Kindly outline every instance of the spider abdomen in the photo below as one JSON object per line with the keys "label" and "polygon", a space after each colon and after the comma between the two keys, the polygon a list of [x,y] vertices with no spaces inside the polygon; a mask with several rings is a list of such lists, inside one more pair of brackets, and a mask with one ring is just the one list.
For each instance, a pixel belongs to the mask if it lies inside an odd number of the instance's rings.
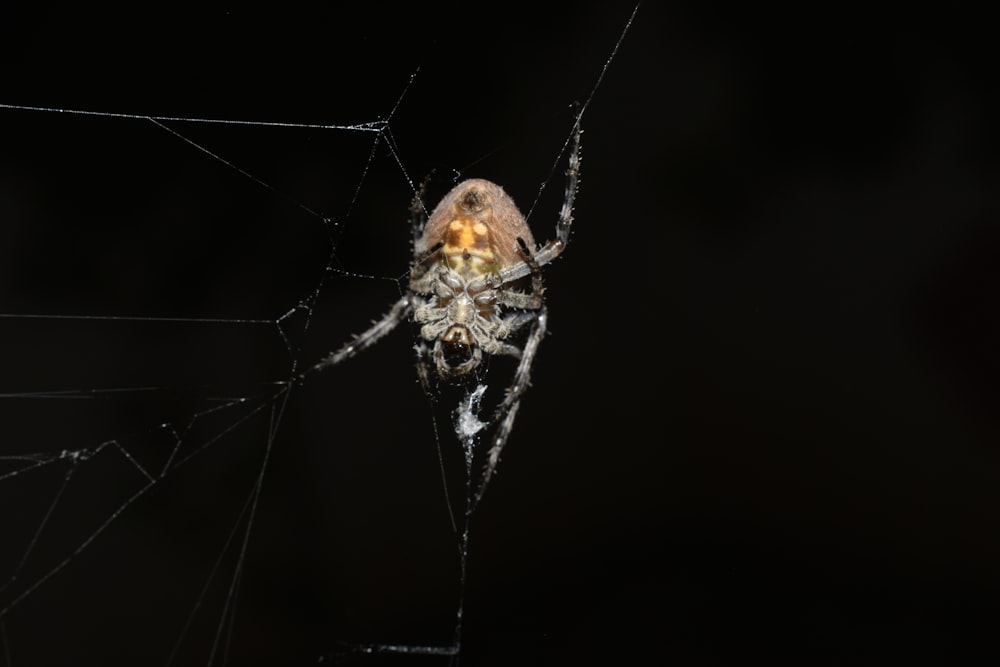
{"label": "spider abdomen", "polygon": [[517,239],[522,239],[529,248],[534,248],[534,239],[522,215],[513,201],[499,185],[484,179],[469,179],[458,184],[442,199],[429,218],[419,245],[424,250],[441,243],[441,255],[448,266],[467,278],[497,272],[521,261]]}

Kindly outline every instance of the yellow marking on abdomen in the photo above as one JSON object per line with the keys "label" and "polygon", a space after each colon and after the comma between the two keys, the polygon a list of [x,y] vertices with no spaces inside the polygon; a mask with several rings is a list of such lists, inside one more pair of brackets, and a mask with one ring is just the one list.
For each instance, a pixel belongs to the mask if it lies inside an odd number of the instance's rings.
{"label": "yellow marking on abdomen", "polygon": [[466,217],[457,217],[451,221],[445,234],[442,251],[451,267],[460,271],[466,270],[478,274],[498,271],[496,257],[490,244],[489,230],[487,225]]}

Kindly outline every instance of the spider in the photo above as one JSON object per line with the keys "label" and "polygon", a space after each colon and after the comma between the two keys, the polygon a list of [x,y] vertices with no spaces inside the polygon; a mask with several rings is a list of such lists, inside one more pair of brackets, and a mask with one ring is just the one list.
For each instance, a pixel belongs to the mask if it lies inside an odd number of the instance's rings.
{"label": "spider", "polygon": [[[581,130],[578,118],[572,139],[564,198],[556,226],[556,238],[538,249],[524,218],[513,201],[498,184],[482,179],[465,179],[448,192],[427,218],[419,190],[410,206],[414,253],[408,291],[373,325],[311,368],[311,372],[335,366],[373,345],[407,319],[420,327],[416,349],[418,378],[427,391],[432,378],[456,384],[474,377],[485,355],[502,355],[519,359],[512,383],[493,413],[492,423],[499,421],[476,497],[477,503],[496,468],[511,431],[522,396],[529,385],[531,367],[539,345],[546,333],[547,317],[540,267],[550,263],[564,251],[570,237],[573,207],[579,179]],[[522,349],[510,341],[510,337],[528,327],[529,332]]]}

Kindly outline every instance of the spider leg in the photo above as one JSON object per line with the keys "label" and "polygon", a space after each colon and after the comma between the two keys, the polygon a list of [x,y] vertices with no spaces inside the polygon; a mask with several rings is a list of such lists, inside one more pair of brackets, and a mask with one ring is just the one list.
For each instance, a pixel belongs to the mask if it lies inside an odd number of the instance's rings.
{"label": "spider leg", "polygon": [[433,246],[419,253],[412,262],[410,270],[410,290],[418,294],[425,295],[434,294],[436,285],[439,279],[439,274],[435,270],[434,265],[427,263],[445,243],[439,242]]}
{"label": "spider leg", "polygon": [[436,397],[431,385],[432,354],[430,349],[424,340],[419,340],[414,347],[416,354],[416,368],[419,382],[425,396],[427,396],[433,405],[436,401]]}
{"label": "spider leg", "polygon": [[544,291],[544,284],[540,267],[534,256],[524,240],[520,237],[518,237],[519,250],[525,263],[531,271],[531,279],[532,295],[540,297]]}
{"label": "spider leg", "polygon": [[357,335],[349,342],[309,369],[309,373],[334,366],[352,357],[370,347],[383,337],[389,333],[412,312],[413,304],[410,296],[404,296],[395,303],[386,315],[376,322],[367,330]]}
{"label": "spider leg", "polygon": [[[526,325],[534,322],[538,316],[538,310],[542,307],[534,309],[534,312],[526,312],[514,313],[504,317],[503,322],[508,329],[509,335],[519,330]],[[516,357],[520,358],[520,350],[517,351]]]}
{"label": "spider leg", "polygon": [[[504,317],[502,321],[508,336],[528,324],[536,321],[538,317],[538,311],[544,307],[544,301],[542,296],[543,286],[541,271],[521,237],[517,238],[525,262],[532,270],[532,293],[528,294],[509,290],[502,290],[498,292],[497,304],[527,312],[512,313]],[[489,351],[494,354],[502,354],[518,358],[522,357],[522,350],[514,345],[505,342],[497,341],[497,349]]]}
{"label": "spider leg", "polygon": [[498,293],[496,302],[500,305],[520,310],[529,310],[534,311],[539,309],[544,303],[541,296],[536,294],[527,294],[506,290]]}
{"label": "spider leg", "polygon": [[[527,312],[515,313],[505,316],[502,320],[503,325],[506,329],[506,335],[508,336],[518,331],[527,324],[535,322],[538,316],[537,310],[542,307],[539,305],[534,312]],[[509,356],[519,360],[522,356],[522,350],[515,345],[497,339],[494,344],[488,348],[484,348],[489,354]]]}
{"label": "spider leg", "polygon": [[[519,251],[522,257],[522,262],[513,268],[523,267],[530,272],[531,280],[531,293],[526,293],[509,289],[502,289],[497,291],[497,304],[520,310],[539,310],[544,303],[543,299],[544,287],[541,270],[533,255],[522,238],[518,237]],[[501,285],[509,282],[506,278],[504,273],[500,275]]]}
{"label": "spider leg", "polygon": [[423,199],[427,187],[431,178],[431,174],[427,174],[423,181],[415,193],[409,208],[411,218],[412,236],[412,241],[414,245],[415,255],[417,250],[417,245],[422,237],[427,220],[427,214]]}
{"label": "spider leg", "polygon": [[530,315],[534,322],[532,329],[520,355],[520,360],[511,385],[502,401],[495,410],[493,419],[497,419],[516,402],[520,400],[521,396],[527,389],[530,384],[530,372],[534,357],[541,342],[547,331],[547,310],[543,307],[539,312],[523,315]]}
{"label": "spider leg", "polygon": [[513,382],[504,399],[497,408],[494,414],[494,419],[502,417],[493,439],[493,443],[487,455],[487,460],[484,472],[469,511],[471,513],[479,503],[497,467],[503,449],[510,435],[520,404],[521,397],[530,384],[530,375],[531,367],[539,346],[546,333],[547,321],[547,310],[543,307],[536,315],[533,327],[522,351],[519,363],[514,375]]}
{"label": "spider leg", "polygon": [[578,119],[574,132],[569,160],[569,166],[566,171],[567,179],[563,202],[556,226],[556,239],[548,242],[540,250],[533,254],[534,267],[526,261],[504,269],[500,274],[501,280],[505,284],[536,273],[537,267],[547,265],[560,255],[568,244],[572,227],[573,217],[573,209],[578,188],[581,161],[580,150],[582,130]]}
{"label": "spider leg", "polygon": [[568,244],[573,218],[572,214],[578,187],[581,160],[580,149],[582,130],[578,117],[573,137],[573,143],[569,158],[569,165],[566,172],[567,180],[563,203],[557,223],[556,232],[559,244],[564,247]]}

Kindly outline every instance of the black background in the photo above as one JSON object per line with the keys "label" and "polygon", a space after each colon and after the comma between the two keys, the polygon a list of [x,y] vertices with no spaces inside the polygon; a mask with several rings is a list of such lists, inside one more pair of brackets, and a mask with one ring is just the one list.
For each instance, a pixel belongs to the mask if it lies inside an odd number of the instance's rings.
{"label": "black background", "polygon": [[[546,272],[551,328],[499,472],[471,526],[462,664],[624,663],[648,655],[670,664],[879,664],[997,657],[1000,467],[997,409],[1000,352],[995,51],[985,17],[844,5],[794,10],[651,3],[642,6],[584,116],[583,173],[571,246]],[[79,451],[114,439],[148,471],[159,470],[174,441],[162,422],[181,432],[184,454],[211,443],[130,505],[77,554],[76,550],[144,480],[111,446],[74,468],[65,461],[0,481],[2,579],[17,571],[0,607],[41,580],[4,618],[7,664],[165,664],[188,619],[192,621],[173,664],[208,664],[245,526],[237,518],[268,455],[231,626],[223,626],[216,664],[310,664],[352,643],[444,645],[450,642],[460,575],[444,501],[436,441],[456,484],[457,446],[442,420],[439,439],[412,367],[412,339],[403,329],[347,365],[316,376],[291,392],[268,450],[268,411],[203,413],[217,396],[268,396],[289,373],[288,348],[274,325],[190,320],[275,320],[314,294],[335,243],[338,272],[323,283],[304,334],[304,311],[293,311],[281,326],[301,364],[309,364],[384,312],[395,299],[409,258],[407,213],[413,183],[430,173],[438,197],[456,177],[479,176],[500,182],[526,212],[538,240],[550,239],[560,203],[573,102],[587,100],[632,11],[604,3],[521,6],[438,4],[429,7],[170,11],[107,15],[7,10],[0,29],[4,104],[147,115],[343,125],[388,120],[395,153],[372,148],[372,133],[163,122],[178,137],[146,120],[0,109],[0,313],[183,318],[188,321],[2,318],[3,453]],[[17,565],[69,470],[75,470],[24,567]],[[220,552],[225,554],[195,614],[196,600]],[[260,180],[266,187],[197,149],[192,141]],[[76,398],[23,397],[63,389]],[[382,659],[442,664],[442,657]]]}

